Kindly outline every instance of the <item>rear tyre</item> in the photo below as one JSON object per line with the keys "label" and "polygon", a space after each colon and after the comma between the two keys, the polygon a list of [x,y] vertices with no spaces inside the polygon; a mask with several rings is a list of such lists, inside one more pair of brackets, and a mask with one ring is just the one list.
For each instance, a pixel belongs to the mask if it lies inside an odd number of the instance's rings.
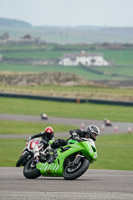
{"label": "rear tyre", "polygon": [[73,162],[72,162],[67,165],[64,170],[63,175],[64,179],[69,180],[73,180],[79,177],[84,174],[87,170],[89,166],[90,163],[89,160],[85,159],[87,158],[82,158],[84,159],[81,159],[79,163],[76,165],[75,166]]}
{"label": "rear tyre", "polygon": [[21,156],[17,162],[16,165],[16,167],[24,166],[26,162],[25,162],[27,159],[29,155],[29,153],[25,151],[23,155],[21,155]]}
{"label": "rear tyre", "polygon": [[25,165],[23,171],[24,176],[29,179],[34,179],[40,176],[41,174],[39,170],[35,168],[37,167],[36,166],[32,166],[33,159],[30,159]]}

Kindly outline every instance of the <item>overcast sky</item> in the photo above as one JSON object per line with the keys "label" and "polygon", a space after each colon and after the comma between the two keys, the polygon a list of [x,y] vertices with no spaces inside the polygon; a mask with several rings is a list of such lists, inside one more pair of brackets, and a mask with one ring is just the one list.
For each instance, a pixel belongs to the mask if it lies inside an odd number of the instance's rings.
{"label": "overcast sky", "polygon": [[90,25],[97,26],[133,26],[133,0],[0,0],[0,17],[4,18],[17,19],[25,21],[30,23],[36,26],[40,25],[65,26]]}

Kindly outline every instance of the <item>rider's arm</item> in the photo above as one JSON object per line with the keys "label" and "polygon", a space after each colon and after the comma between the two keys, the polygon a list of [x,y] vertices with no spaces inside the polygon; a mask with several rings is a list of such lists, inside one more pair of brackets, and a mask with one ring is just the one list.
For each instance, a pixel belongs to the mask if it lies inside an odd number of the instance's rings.
{"label": "rider's arm", "polygon": [[75,128],[74,130],[70,130],[69,132],[71,136],[72,139],[79,141],[80,139],[79,135],[77,134]]}
{"label": "rider's arm", "polygon": [[85,131],[81,129],[76,129],[76,133],[78,136],[83,138],[86,137],[86,131]]}
{"label": "rider's arm", "polygon": [[39,138],[37,137],[42,137],[43,133],[43,132],[40,133],[35,135],[30,138],[30,139]]}
{"label": "rider's arm", "polygon": [[55,149],[56,148],[60,148],[58,147],[65,146],[67,143],[67,141],[63,139],[59,139],[55,140],[51,145],[51,148]]}
{"label": "rider's arm", "polygon": [[80,129],[72,129],[74,130],[70,130],[69,132],[71,136],[76,135],[76,134],[80,137],[85,137],[86,136],[86,132],[84,130]]}
{"label": "rider's arm", "polygon": [[69,130],[70,135],[73,136],[74,133],[76,133],[76,129],[71,129],[73,130]]}
{"label": "rider's arm", "polygon": [[82,138],[86,137],[86,132],[84,130],[80,129],[72,129],[74,130],[70,130],[69,133],[70,133],[72,138],[78,141],[81,141],[81,137]]}
{"label": "rider's arm", "polygon": [[49,142],[51,140],[55,140],[54,137],[54,133],[50,134],[50,137],[48,138]]}
{"label": "rider's arm", "polygon": [[41,143],[43,143],[45,149],[46,148],[49,146],[48,140],[47,142],[44,138],[43,140],[42,138]]}

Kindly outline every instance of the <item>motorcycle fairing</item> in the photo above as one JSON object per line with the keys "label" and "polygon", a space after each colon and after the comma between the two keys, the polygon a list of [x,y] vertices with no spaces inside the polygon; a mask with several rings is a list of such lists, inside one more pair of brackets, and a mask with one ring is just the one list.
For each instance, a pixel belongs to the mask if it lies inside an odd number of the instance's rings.
{"label": "motorcycle fairing", "polygon": [[52,176],[59,177],[63,175],[64,165],[64,160],[69,156],[75,153],[81,152],[83,156],[84,156],[90,160],[90,162],[92,162],[97,159],[97,154],[96,149],[93,148],[95,147],[92,147],[90,142],[86,141],[82,142],[77,142],[74,144],[69,144],[63,147],[69,147],[66,151],[62,151],[62,149],[61,148],[57,149],[57,156],[53,163],[47,163],[49,162],[41,163],[42,162],[37,163],[36,168],[40,171],[43,176]]}

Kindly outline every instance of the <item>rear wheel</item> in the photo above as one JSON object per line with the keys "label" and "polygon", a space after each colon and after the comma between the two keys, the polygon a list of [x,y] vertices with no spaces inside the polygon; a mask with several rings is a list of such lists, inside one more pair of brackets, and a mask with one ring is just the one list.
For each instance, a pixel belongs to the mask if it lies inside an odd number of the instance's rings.
{"label": "rear wheel", "polygon": [[33,158],[29,160],[24,167],[23,172],[24,176],[29,179],[34,179],[40,176],[41,174],[39,170],[37,169],[36,168],[36,164],[33,163]]}
{"label": "rear wheel", "polygon": [[89,166],[90,163],[88,162],[90,161],[85,158],[82,158],[79,162],[78,164],[74,164],[74,162],[69,163],[65,168],[63,174],[64,179],[69,180],[73,180],[79,177],[84,174],[87,170]]}

